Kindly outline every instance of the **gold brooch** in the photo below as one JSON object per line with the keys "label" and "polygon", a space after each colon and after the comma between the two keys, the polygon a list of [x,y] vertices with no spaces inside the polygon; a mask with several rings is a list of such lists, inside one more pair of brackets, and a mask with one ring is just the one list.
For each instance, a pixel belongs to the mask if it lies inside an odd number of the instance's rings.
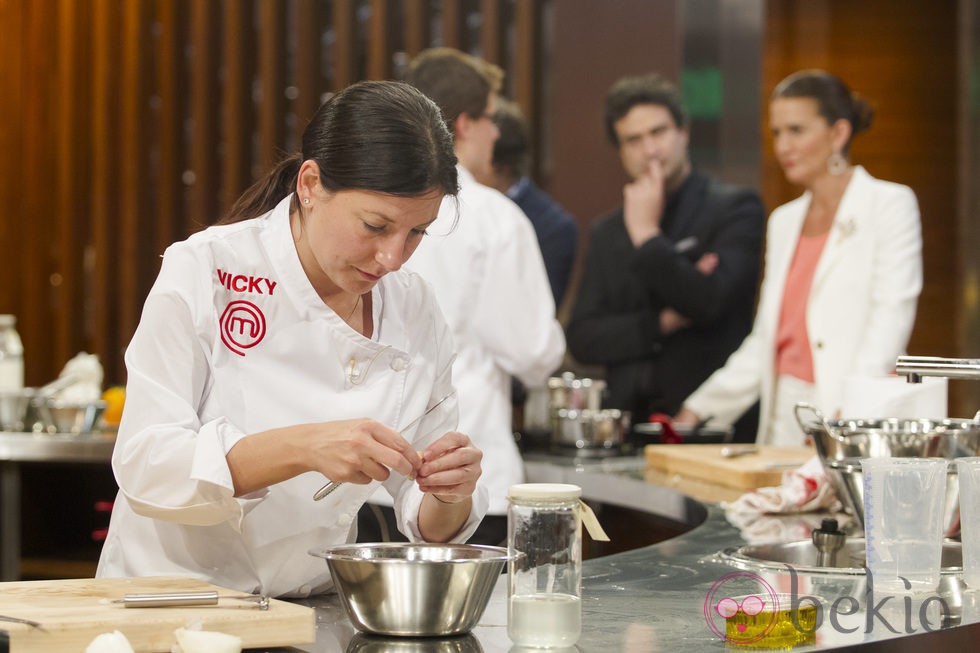
{"label": "gold brooch", "polygon": [[856,224],[853,217],[849,217],[836,223],[836,228],[839,234],[838,239],[842,241],[851,236],[856,230]]}

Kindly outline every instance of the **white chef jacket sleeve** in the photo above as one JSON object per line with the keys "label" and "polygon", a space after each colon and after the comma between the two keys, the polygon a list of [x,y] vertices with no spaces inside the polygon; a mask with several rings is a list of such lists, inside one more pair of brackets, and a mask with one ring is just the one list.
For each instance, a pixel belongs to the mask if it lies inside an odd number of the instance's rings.
{"label": "white chef jacket sleeve", "polygon": [[539,244],[529,219],[512,201],[501,195],[487,210],[498,212],[493,218],[506,228],[494,233],[501,239],[488,248],[485,277],[480,287],[480,295],[474,303],[477,313],[470,322],[480,341],[493,355],[495,362],[505,371],[530,386],[542,385],[561,364],[566,346],[563,330],[556,317],[556,310]]}
{"label": "white chef jacket sleeve", "polygon": [[682,404],[700,417],[711,417],[712,422],[723,424],[733,424],[760,398],[762,370],[761,366],[765,356],[763,350],[765,343],[758,331],[753,330],[740,346],[727,360],[724,366],[713,372]]}
{"label": "white chef jacket sleeve", "polygon": [[214,318],[210,298],[210,268],[185,247],[171,246],[165,254],[161,271],[145,303],[141,320],[125,355],[128,373],[127,401],[112,458],[113,471],[123,496],[139,515],[190,525],[211,525],[227,521],[237,526],[249,504],[264,496],[265,491],[237,500],[225,455],[245,434],[222,418],[202,424],[197,412],[211,384],[210,365],[211,344],[207,334],[217,332],[200,323]]}
{"label": "white chef jacket sleeve", "polygon": [[774,274],[777,244],[786,241],[773,233],[780,226],[777,208],[768,221],[764,259],[764,273],[760,289],[758,305],[750,333],[729,357],[723,366],[713,372],[682,404],[701,418],[710,416],[713,423],[733,424],[760,398],[762,386],[763,368],[771,359],[766,350],[772,346],[772,334],[767,334],[766,318],[777,311],[781,300],[779,289],[781,285],[775,278]]}

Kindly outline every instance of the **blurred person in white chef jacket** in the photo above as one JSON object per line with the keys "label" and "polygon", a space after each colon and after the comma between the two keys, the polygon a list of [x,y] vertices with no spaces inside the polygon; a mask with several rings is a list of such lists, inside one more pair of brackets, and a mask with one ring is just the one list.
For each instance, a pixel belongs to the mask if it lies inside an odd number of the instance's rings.
{"label": "blurred person in white chef jacket", "polygon": [[[562,363],[566,344],[533,225],[516,204],[500,192],[476,182],[475,176],[491,172],[494,143],[500,135],[494,120],[496,97],[504,73],[496,66],[452,48],[435,48],[422,52],[410,65],[405,80],[436,101],[453,136],[461,188],[457,203],[444,201],[439,216],[408,266],[429,281],[450,324],[458,351],[453,378],[459,391],[460,427],[484,453],[481,483],[489,489],[489,513],[469,543],[500,544],[506,540],[507,488],[524,480],[523,465],[512,431],[511,376],[529,385],[541,385]],[[375,505],[372,512],[390,520],[390,511]]]}
{"label": "blurred person in white chef jacket", "polygon": [[[483,455],[467,436],[456,431],[458,408],[452,379],[453,337],[427,282],[402,267],[423,240],[444,199],[457,194],[458,182],[451,137],[436,106],[415,88],[400,82],[359,82],[325,101],[304,132],[302,148],[244,194],[221,223],[169,247],[126,356],[128,372],[127,400],[111,462],[119,490],[98,570],[99,577],[167,575],[191,576],[245,592],[301,598],[333,587],[327,566],[309,550],[355,540],[357,510],[382,484],[394,499],[400,527],[411,541],[463,542],[478,525],[487,507],[486,492],[477,485]],[[329,479],[342,485],[319,503],[312,496]],[[410,425],[429,408],[434,409],[415,428]]]}
{"label": "blurred person in white chef jacket", "polygon": [[724,365],[687,398],[675,421],[690,424],[708,416],[729,423],[759,398],[760,402],[759,444],[802,445],[805,437],[792,412],[797,402],[808,402],[830,416],[840,413],[845,382],[850,377],[884,377],[894,370],[896,358],[904,352],[915,322],[917,300],[922,287],[922,247],[920,217],[916,197],[910,187],[875,178],[849,160],[851,139],[871,126],[873,111],[867,101],[853,93],[841,79],[822,70],[803,70],[783,79],[771,94],[769,121],[775,154],[787,180],[805,189],[802,196],[774,210],[768,222],[765,252],[765,270],[752,331]]}

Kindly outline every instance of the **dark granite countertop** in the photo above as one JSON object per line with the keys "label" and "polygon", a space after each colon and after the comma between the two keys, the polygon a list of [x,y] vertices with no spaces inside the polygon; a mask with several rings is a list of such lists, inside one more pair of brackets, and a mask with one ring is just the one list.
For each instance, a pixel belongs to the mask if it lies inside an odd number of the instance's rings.
{"label": "dark granite countertop", "polygon": [[[724,621],[712,608],[723,598],[754,594],[791,610],[800,606],[817,606],[820,622],[814,627],[783,625],[791,635],[805,630],[794,650],[805,651],[851,648],[871,651],[919,650],[923,647],[940,646],[947,650],[976,650],[980,643],[980,590],[967,591],[955,573],[947,573],[934,596],[888,597],[872,591],[870,599],[864,573],[827,571],[776,565],[754,566],[728,554],[747,542],[741,531],[729,523],[718,503],[701,503],[668,487],[648,481],[640,457],[591,460],[560,459],[547,456],[527,456],[528,480],[538,482],[571,482],[581,486],[586,499],[655,513],[681,523],[698,524],[681,536],[656,544],[583,562],[583,633],[575,650],[646,652],[719,651],[744,649],[749,636],[738,634],[731,643],[724,640]],[[318,643],[294,650],[327,653],[354,651],[517,651],[507,636],[507,584],[503,576],[479,624],[470,635],[442,640],[416,640],[372,638],[356,633],[333,594],[301,602],[317,608]],[[772,638],[778,627],[763,625],[768,637],[755,643],[780,643]],[[784,533],[794,534],[796,516],[787,516]]]}

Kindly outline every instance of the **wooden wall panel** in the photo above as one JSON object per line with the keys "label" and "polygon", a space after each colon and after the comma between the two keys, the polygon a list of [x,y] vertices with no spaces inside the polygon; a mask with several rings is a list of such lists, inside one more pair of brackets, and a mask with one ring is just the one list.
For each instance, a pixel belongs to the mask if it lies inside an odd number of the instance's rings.
{"label": "wooden wall panel", "polygon": [[[281,159],[281,149],[285,135],[285,77],[286,43],[283,31],[284,23],[282,9],[278,0],[260,0],[260,28],[258,34],[260,59],[258,75],[261,89],[261,97],[258,108],[258,122],[259,126],[258,157],[259,171],[268,171]],[[242,186],[238,186],[236,195],[241,192]]]}
{"label": "wooden wall panel", "polygon": [[441,5],[440,25],[441,31],[441,40],[440,45],[461,49],[465,49],[463,43],[464,22],[462,4],[461,0],[442,0]]}
{"label": "wooden wall panel", "polygon": [[[70,357],[81,351],[99,354],[106,371],[105,384],[125,382],[123,354],[140,317],[143,301],[157,274],[164,248],[215,221],[253,180],[266,172],[284,153],[298,149],[302,130],[326,95],[360,79],[394,77],[417,52],[447,38],[474,53],[492,44],[506,68],[519,60],[521,88],[539,77],[537,21],[520,26],[523,54],[515,56],[507,42],[516,0],[219,0],[142,0],[138,2],[53,0],[0,0],[0,175],[0,237],[6,278],[18,280],[0,285],[0,312],[15,314],[25,347],[26,381],[36,387],[54,378]],[[469,26],[481,23],[478,39]]]}
{"label": "wooden wall panel", "polygon": [[[3,92],[4,101],[0,102],[0,152],[23,153],[23,130],[17,127],[25,123],[25,89],[19,78],[26,46],[27,5],[16,0],[0,0],[0,25],[8,26],[0,43],[0,60],[7,64],[0,66],[0,88]],[[22,190],[24,186],[24,160],[17,157],[0,155],[0,198],[7,200],[5,211],[14,218],[0,219],[0,251],[4,252],[0,260],[0,272],[5,280],[0,286],[0,310],[10,312],[12,308],[23,304],[28,289],[21,283],[14,283],[14,279],[23,278],[20,272],[29,261],[25,247],[26,226],[23,222],[24,210]]]}
{"label": "wooden wall panel", "polygon": [[223,65],[221,116],[222,140],[223,144],[221,200],[224,206],[230,206],[251,177],[251,158],[252,114],[249,110],[252,104],[252,84],[254,68],[252,57],[256,50],[254,40],[248,37],[251,32],[249,28],[253,15],[245,3],[233,1],[223,3],[222,23],[224,28],[221,54]]}
{"label": "wooden wall panel", "polygon": [[367,79],[379,80],[391,78],[392,64],[389,35],[392,18],[391,3],[387,0],[371,0],[367,34]]}
{"label": "wooden wall panel", "polygon": [[336,89],[343,88],[357,80],[356,70],[357,50],[357,36],[356,11],[355,3],[350,0],[335,0],[333,4],[332,25],[333,46],[331,51],[332,63],[332,71],[331,86]]}
{"label": "wooden wall panel", "polygon": [[52,269],[51,282],[54,302],[64,311],[64,318],[55,322],[54,355],[64,360],[70,357],[74,342],[74,332],[85,328],[82,306],[82,275],[76,273],[80,268],[79,262],[85,252],[78,245],[85,242],[81,233],[83,213],[77,210],[78,199],[87,196],[89,166],[81,165],[82,154],[88,150],[84,138],[88,131],[81,128],[76,102],[84,105],[89,85],[84,78],[89,69],[84,64],[82,35],[86,32],[84,23],[86,12],[80,11],[78,6],[69,0],[63,0],[58,7],[59,24],[56,31],[65,36],[56,43],[57,71],[57,84],[63,95],[72,101],[55,103],[55,149],[53,187],[58,190],[48,198],[48,211],[54,216],[51,247],[52,257]]}
{"label": "wooden wall panel", "polygon": [[[503,39],[505,35],[501,28],[502,18],[501,13],[502,5],[494,0],[480,0],[479,7],[481,18],[480,26],[479,47],[480,56],[486,60],[499,65],[502,59],[504,47]],[[533,3],[523,3],[528,6]]]}
{"label": "wooden wall panel", "polygon": [[293,149],[298,149],[302,130],[320,105],[322,88],[325,79],[320,70],[321,53],[320,32],[322,17],[317,3],[312,0],[300,0],[297,3],[295,21],[293,27],[296,49],[293,111],[295,118],[290,139]]}
{"label": "wooden wall panel", "polygon": [[[152,216],[148,194],[152,181],[149,173],[147,152],[150,146],[146,112],[153,75],[148,75],[150,51],[146,46],[149,29],[149,4],[139,2],[124,4],[121,20],[122,39],[118,97],[120,108],[119,128],[122,136],[119,149],[120,163],[116,177],[120,199],[119,239],[115,253],[118,257],[115,268],[119,284],[119,309],[117,317],[121,334],[132,334],[139,320],[142,299],[145,295],[144,279],[151,267],[156,271],[155,261],[149,259],[144,245],[153,232],[145,227],[145,220]],[[65,360],[65,351],[59,360]]]}
{"label": "wooden wall panel", "polygon": [[548,28],[552,34],[547,75],[540,84],[549,85],[551,106],[540,111],[550,122],[551,141],[548,145],[551,167],[547,188],[579,221],[583,254],[591,221],[622,203],[622,187],[626,180],[615,148],[606,141],[603,124],[603,100],[610,86],[623,75],[657,71],[671,79],[679,80],[681,64],[681,42],[675,28],[678,18],[675,0],[625,0],[603,4],[603,11],[597,11],[593,0],[561,0],[552,5],[553,19]]}
{"label": "wooden wall panel", "polygon": [[151,167],[155,181],[153,185],[153,252],[162,252],[170,243],[187,235],[180,218],[183,211],[184,188],[182,177],[185,151],[184,142],[179,136],[184,128],[186,79],[182,74],[182,49],[187,40],[186,19],[186,7],[178,0],[157,0],[153,31],[155,46],[155,88],[150,101],[153,129],[151,133],[159,135],[155,142],[156,155]]}
{"label": "wooden wall panel", "polygon": [[32,366],[37,365],[49,368],[55,368],[56,317],[59,307],[51,283],[54,272],[52,245],[57,216],[52,204],[53,195],[57,192],[53,179],[56,166],[55,116],[56,112],[54,98],[59,97],[56,52],[52,47],[51,29],[60,25],[55,3],[25,3],[25,21],[20,27],[25,30],[25,45],[21,68],[16,72],[23,99],[22,149],[14,158],[23,163],[24,184],[20,193],[22,212],[16,216],[6,215],[4,219],[16,219],[18,229],[23,229],[24,265],[28,272],[23,279],[25,291],[19,303],[3,311],[16,313],[25,351],[25,370],[28,382],[32,381]]}
{"label": "wooden wall panel", "polygon": [[[117,360],[123,346],[117,316],[119,306],[117,289],[118,235],[114,218],[118,213],[117,173],[119,154],[114,140],[96,137],[91,156],[91,193],[89,205],[92,226],[91,245],[95,253],[89,275],[90,285],[88,297],[93,313],[93,329],[90,350],[104,354],[103,359]],[[92,110],[87,123],[93,135],[110,134],[118,123],[118,109],[114,67],[119,58],[119,41],[113,37],[119,32],[117,15],[113,10],[114,0],[96,0],[92,5],[93,37],[92,86]],[[33,382],[43,382],[43,378]]]}
{"label": "wooden wall panel", "polygon": [[514,24],[515,43],[512,78],[513,98],[519,104],[527,116],[539,116],[539,105],[542,77],[542,69],[533,63],[541,58],[542,53],[539,49],[541,42],[540,36],[541,31],[539,4],[527,2],[520,2],[516,4]]}
{"label": "wooden wall panel", "polygon": [[429,27],[430,23],[425,0],[405,0],[402,7],[405,52],[408,58],[414,57],[429,44]]}

